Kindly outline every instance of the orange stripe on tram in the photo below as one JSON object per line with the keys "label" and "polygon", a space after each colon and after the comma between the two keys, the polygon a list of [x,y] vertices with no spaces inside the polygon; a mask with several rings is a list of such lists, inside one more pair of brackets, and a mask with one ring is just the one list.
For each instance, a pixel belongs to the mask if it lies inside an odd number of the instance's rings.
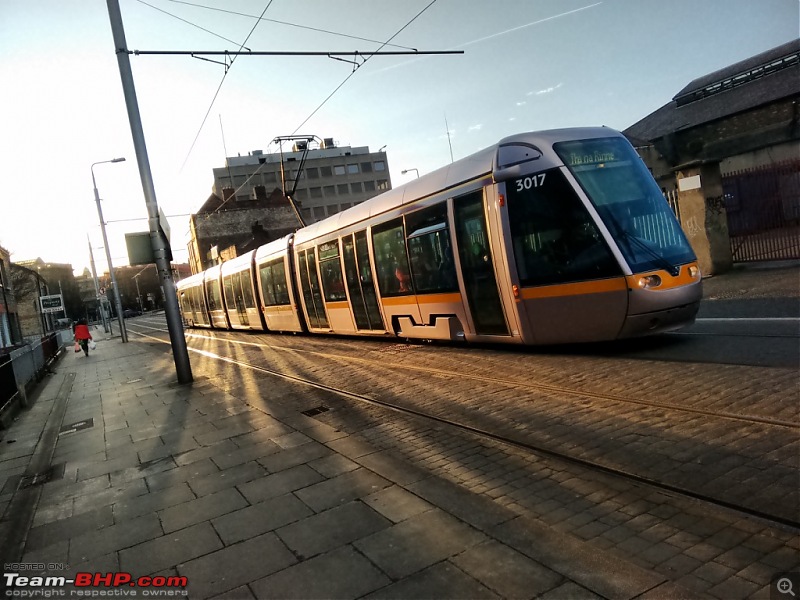
{"label": "orange stripe on tram", "polygon": [[527,299],[550,298],[564,296],[571,296],[622,291],[627,290],[627,283],[625,277],[563,284],[525,288],[521,292],[522,298]]}

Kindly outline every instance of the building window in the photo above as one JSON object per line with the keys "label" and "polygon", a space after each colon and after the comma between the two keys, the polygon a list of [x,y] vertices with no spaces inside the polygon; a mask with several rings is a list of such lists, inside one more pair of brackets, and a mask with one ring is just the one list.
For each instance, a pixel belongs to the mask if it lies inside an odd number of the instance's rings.
{"label": "building window", "polygon": [[374,181],[365,181],[364,184],[364,191],[367,192],[374,192],[376,188],[375,183]]}
{"label": "building window", "polygon": [[314,187],[310,188],[310,194],[311,198],[321,198],[322,196],[322,188],[318,187]]}
{"label": "building window", "polygon": [[350,174],[358,174],[359,172],[359,168],[358,164],[348,164],[347,167],[347,172]]}
{"label": "building window", "polygon": [[319,206],[315,207],[313,207],[313,215],[315,220],[321,219],[325,218],[326,214],[325,213],[325,207]]}
{"label": "building window", "polygon": [[326,197],[336,197],[335,186],[331,185],[328,186],[324,186],[323,189],[325,198]]}
{"label": "building window", "polygon": [[263,179],[265,183],[275,183],[277,180],[276,173],[274,172],[266,172],[261,175],[263,175]]}
{"label": "building window", "polygon": [[355,182],[350,184],[351,188],[351,193],[356,194],[362,193],[363,191],[361,182]]}
{"label": "building window", "polygon": [[361,164],[360,162],[361,172],[364,173],[368,173],[372,172],[372,163],[368,162],[362,162]]}
{"label": "building window", "polygon": [[334,173],[336,176],[345,175],[345,166],[343,165],[337,165],[333,167]]}
{"label": "building window", "polygon": [[308,190],[304,188],[296,190],[295,195],[295,199],[302,200],[307,199],[308,197]]}
{"label": "building window", "polygon": [[338,205],[328,205],[327,207],[327,211],[329,216],[332,215],[339,213],[339,209]]}
{"label": "building window", "polygon": [[378,180],[377,182],[377,186],[379,190],[388,190],[389,188],[388,180]]}
{"label": "building window", "polygon": [[375,161],[374,166],[374,170],[377,171],[385,171],[386,169],[385,161]]}
{"label": "building window", "polygon": [[332,175],[332,168],[329,166],[324,166],[320,167],[320,173],[321,177],[331,177]]}
{"label": "building window", "polygon": [[346,195],[349,193],[349,189],[347,184],[341,184],[337,185],[337,191],[339,195]]}
{"label": "building window", "polygon": [[341,206],[341,210],[345,210],[351,207],[351,203],[342,203]]}
{"label": "building window", "polygon": [[315,179],[319,178],[319,169],[315,167],[305,169],[309,179]]}

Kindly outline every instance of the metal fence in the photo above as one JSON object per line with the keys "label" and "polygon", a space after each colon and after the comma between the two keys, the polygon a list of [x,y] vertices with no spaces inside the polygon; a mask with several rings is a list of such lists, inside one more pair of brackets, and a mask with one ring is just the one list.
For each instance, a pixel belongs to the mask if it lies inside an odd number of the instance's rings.
{"label": "metal fence", "polygon": [[44,337],[31,340],[26,345],[0,356],[0,413],[9,407],[20,394],[24,398],[28,388],[45,373],[48,366],[56,357],[62,347],[71,341],[73,335],[69,330],[50,333]]}
{"label": "metal fence", "polygon": [[670,206],[675,214],[679,223],[682,223],[681,218],[680,207],[678,199],[678,191],[676,188],[675,190],[664,191],[664,196]]}
{"label": "metal fence", "polygon": [[794,160],[767,166],[733,172],[722,176],[725,209],[726,208],[733,260],[738,262],[794,259],[800,258],[800,161]]}

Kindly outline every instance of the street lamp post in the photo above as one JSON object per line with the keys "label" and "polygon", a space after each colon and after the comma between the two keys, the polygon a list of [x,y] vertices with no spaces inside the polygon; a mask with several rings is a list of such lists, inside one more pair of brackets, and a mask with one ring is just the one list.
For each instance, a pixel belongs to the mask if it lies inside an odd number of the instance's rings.
{"label": "street lamp post", "polygon": [[403,170],[400,173],[404,175],[411,171],[413,171],[416,173],[416,177],[419,178],[419,172],[417,168],[411,168]]}
{"label": "street lamp post", "polygon": [[96,299],[100,307],[100,313],[105,333],[111,333],[113,336],[113,332],[111,329],[106,317],[104,303],[101,297],[94,259],[91,243],[87,233],[87,241],[90,253],[90,261],[92,273],[96,296]]}
{"label": "street lamp post", "polygon": [[96,183],[93,168],[96,164],[115,163],[127,160],[123,157],[109,160],[96,162],[91,165],[91,171],[95,198],[105,249],[106,256],[112,284],[121,337],[123,344],[128,341],[126,328],[125,327],[121,301],[119,290],[113,268],[111,256],[101,205],[99,194]]}

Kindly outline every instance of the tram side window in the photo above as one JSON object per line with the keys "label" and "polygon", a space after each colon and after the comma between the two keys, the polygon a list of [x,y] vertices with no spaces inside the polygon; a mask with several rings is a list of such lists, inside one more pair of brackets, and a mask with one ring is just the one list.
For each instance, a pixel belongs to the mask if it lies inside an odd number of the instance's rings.
{"label": "tram side window", "polygon": [[233,310],[239,307],[236,302],[236,297],[234,293],[234,289],[233,285],[232,276],[227,276],[223,278],[223,285],[225,300],[228,310]]}
{"label": "tram side window", "polygon": [[187,289],[185,294],[186,304],[186,308],[189,313],[193,313],[195,309],[193,301],[192,288]]}
{"label": "tram side window", "polygon": [[194,308],[197,312],[201,313],[205,311],[205,302],[203,302],[203,290],[202,286],[198,286],[192,289],[194,300]]}
{"label": "tram side window", "polygon": [[342,271],[339,256],[339,245],[338,240],[319,245],[319,263],[325,300],[329,302],[346,300],[346,295]]}
{"label": "tram side window", "polygon": [[616,276],[622,274],[619,267],[588,212],[560,170],[555,169],[510,181],[506,185],[510,225],[517,270],[523,286],[543,285]]}
{"label": "tram side window", "polygon": [[266,306],[279,305],[287,305],[290,303],[284,263],[283,259],[278,259],[260,266],[261,281],[264,300]]}
{"label": "tram side window", "polygon": [[409,233],[407,241],[414,287],[417,293],[449,292],[458,290],[447,221],[447,206],[443,203],[433,207],[415,212],[406,217],[406,229]]}
{"label": "tram side window", "polygon": [[242,295],[244,307],[251,308],[255,308],[255,302],[252,287],[250,274],[250,270],[239,272],[239,277],[242,290]]}
{"label": "tram side window", "polygon": [[396,219],[373,229],[373,244],[379,288],[382,296],[393,296],[404,295],[413,293],[403,231],[402,219]]}
{"label": "tram side window", "polygon": [[187,291],[182,291],[180,295],[181,299],[181,305],[185,316],[192,312],[191,311],[191,307],[189,301],[189,293],[188,289]]}
{"label": "tram side window", "polygon": [[218,285],[218,281],[217,279],[206,282],[206,295],[208,299],[208,307],[210,311],[222,309],[222,303]]}

